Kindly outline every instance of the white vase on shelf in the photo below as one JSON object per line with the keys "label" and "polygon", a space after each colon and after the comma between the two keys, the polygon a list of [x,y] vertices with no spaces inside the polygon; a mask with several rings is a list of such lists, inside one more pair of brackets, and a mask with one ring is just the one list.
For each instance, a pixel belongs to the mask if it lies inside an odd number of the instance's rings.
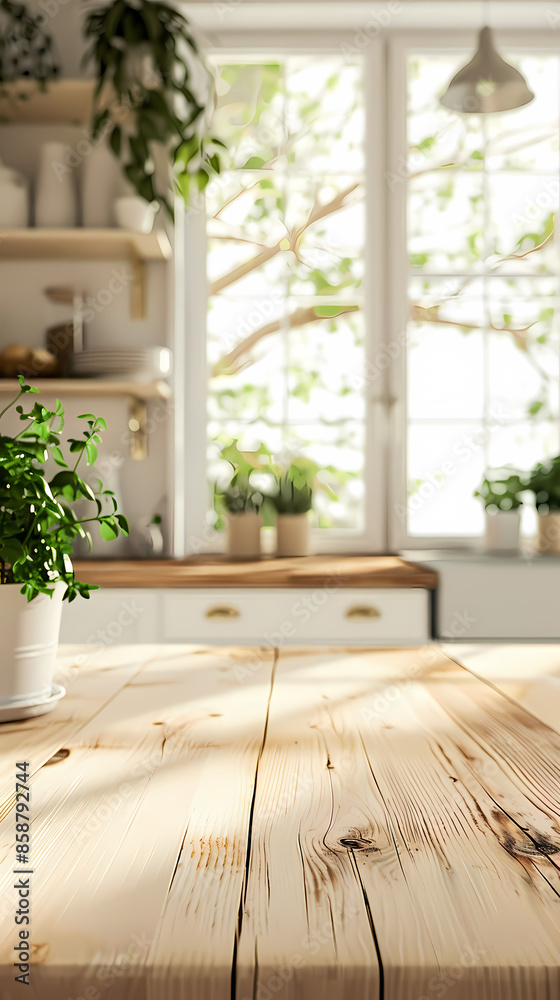
{"label": "white vase on shelf", "polygon": [[0,159],[0,227],[7,229],[26,228],[29,224],[29,198],[27,181],[23,175],[3,164]]}
{"label": "white vase on shelf", "polygon": [[35,213],[36,226],[42,228],[70,228],[77,226],[77,196],[75,170],[65,162],[67,147],[62,143],[48,142],[41,145],[40,163],[37,181]]}
{"label": "white vase on shelf", "polygon": [[84,160],[82,170],[82,193],[81,197],[83,226],[93,228],[109,228],[115,226],[114,203],[119,191],[121,170],[119,163],[104,141],[97,143],[89,154]]}

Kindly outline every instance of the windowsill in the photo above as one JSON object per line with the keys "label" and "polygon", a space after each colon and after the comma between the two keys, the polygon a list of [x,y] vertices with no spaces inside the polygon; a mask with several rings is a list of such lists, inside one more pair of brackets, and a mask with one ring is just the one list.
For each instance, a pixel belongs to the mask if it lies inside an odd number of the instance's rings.
{"label": "windowsill", "polygon": [[447,549],[401,550],[399,554],[407,561],[430,564],[437,562],[477,562],[489,564],[502,562],[529,563],[534,565],[538,563],[549,564],[557,560],[560,566],[559,555],[539,553],[533,547],[529,539],[518,550],[508,551],[502,551],[498,550],[488,551],[481,547]]}

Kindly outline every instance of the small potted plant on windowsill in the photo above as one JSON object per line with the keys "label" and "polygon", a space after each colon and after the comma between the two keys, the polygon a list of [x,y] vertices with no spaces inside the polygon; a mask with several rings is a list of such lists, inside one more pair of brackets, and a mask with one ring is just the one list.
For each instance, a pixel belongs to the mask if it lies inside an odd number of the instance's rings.
{"label": "small potted plant on windowsill", "polygon": [[306,482],[298,484],[289,471],[278,480],[278,491],[272,499],[277,515],[276,527],[277,539],[276,549],[277,555],[281,557],[296,556],[307,556],[310,551],[310,526],[309,513],[312,509],[313,497],[313,490]]}
{"label": "small potted plant on windowsill", "polygon": [[493,474],[486,477],[474,495],[484,501],[486,519],[485,548],[490,551],[514,551],[519,548],[520,534],[520,509],[522,505],[521,493],[528,488],[518,473],[508,470],[498,470]]}
{"label": "small potted plant on windowsill", "polygon": [[528,487],[535,495],[535,500],[538,516],[538,531],[536,543],[537,552],[560,555],[560,455],[548,461],[538,464],[531,473]]}
{"label": "small potted plant on windowsill", "polygon": [[263,500],[262,494],[256,491],[248,484],[242,485],[232,485],[223,492],[223,502],[227,515],[227,549],[229,557],[250,559],[259,557],[261,552],[261,529],[263,524],[260,511]]}
{"label": "small potted plant on windowsill", "polygon": [[[87,598],[94,586],[75,581],[70,555],[76,538],[89,538],[88,527],[97,523],[103,538],[108,541],[128,532],[127,520],[117,512],[114,497],[100,484],[96,492],[80,478],[77,470],[83,458],[90,464],[95,462],[101,431],[107,428],[104,420],[87,413],[81,416],[87,427],[80,439],[66,439],[72,462],[67,462],[62,451],[61,433],[64,426],[64,410],[59,400],[53,412],[37,401],[27,413],[17,400],[39,390],[25,384],[23,376],[19,376],[20,392],[0,413],[1,418],[14,406],[23,425],[21,430],[13,436],[0,433],[0,631],[2,652],[0,659],[0,722],[45,713],[65,693],[63,688],[52,686],[63,600],[73,601],[78,595]],[[92,503],[92,515],[79,518],[71,504],[82,499]],[[43,466],[50,456],[59,467],[59,471],[48,479]],[[101,506],[112,499],[113,512],[103,514]]]}

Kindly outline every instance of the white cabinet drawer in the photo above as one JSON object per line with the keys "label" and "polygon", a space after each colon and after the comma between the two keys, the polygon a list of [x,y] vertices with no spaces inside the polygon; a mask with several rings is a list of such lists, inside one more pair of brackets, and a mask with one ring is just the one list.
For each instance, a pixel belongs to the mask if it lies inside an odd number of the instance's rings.
{"label": "white cabinet drawer", "polygon": [[108,588],[92,592],[89,600],[77,599],[69,605],[64,601],[61,628],[60,641],[64,643],[84,643],[107,646],[119,643],[125,644],[142,642],[151,643],[159,640],[158,613],[158,597],[156,591],[144,589],[112,589]]}
{"label": "white cabinet drawer", "polygon": [[296,644],[303,642],[361,644],[416,644],[429,640],[429,592],[418,589],[371,590],[357,589],[299,589],[216,589],[162,591],[163,608],[162,623],[164,640],[225,643],[237,642],[272,645]]}

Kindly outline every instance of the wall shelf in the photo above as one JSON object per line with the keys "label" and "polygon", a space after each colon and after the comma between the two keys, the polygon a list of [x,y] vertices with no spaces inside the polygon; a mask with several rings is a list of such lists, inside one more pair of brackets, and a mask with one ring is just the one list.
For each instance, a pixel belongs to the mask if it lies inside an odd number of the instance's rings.
{"label": "wall shelf", "polygon": [[0,260],[14,259],[21,260],[64,259],[99,260],[132,259],[136,258],[141,261],[165,261],[171,259],[172,251],[170,240],[164,232],[157,231],[147,234],[126,231],[118,228],[101,229],[74,228],[60,229],[26,228],[0,231]]}
{"label": "wall shelf", "polygon": [[[102,398],[130,396],[143,401],[165,400],[171,397],[171,389],[166,381],[157,381],[146,383],[129,380],[116,380],[83,378],[52,379],[48,378],[34,379],[30,377],[26,380],[34,386],[40,389],[43,394],[70,397],[95,396]],[[19,382],[15,379],[0,378],[0,393],[9,393],[14,394],[19,391]]]}
{"label": "wall shelf", "polygon": [[4,85],[8,95],[0,98],[0,124],[35,125],[82,125],[88,123],[92,113],[95,81],[82,79],[64,79],[50,82],[46,91],[41,91],[34,80],[22,80]]}
{"label": "wall shelf", "polygon": [[[29,383],[40,389],[43,395],[69,398],[93,396],[101,398],[128,398],[128,420],[130,457],[136,460],[145,460],[148,456],[148,419],[147,404],[151,401],[171,399],[171,387],[162,380],[146,383],[131,381],[117,381],[98,379],[30,379]],[[16,395],[19,390],[19,384],[16,379],[0,379],[0,394]]]}
{"label": "wall shelf", "polygon": [[129,260],[133,273],[130,289],[130,309],[132,319],[144,319],[146,312],[146,283],[145,262],[167,262],[172,256],[171,244],[166,232],[156,230],[147,234],[126,231],[118,228],[102,229],[71,228],[59,229],[27,228],[23,229],[5,230],[0,232],[0,260]]}

